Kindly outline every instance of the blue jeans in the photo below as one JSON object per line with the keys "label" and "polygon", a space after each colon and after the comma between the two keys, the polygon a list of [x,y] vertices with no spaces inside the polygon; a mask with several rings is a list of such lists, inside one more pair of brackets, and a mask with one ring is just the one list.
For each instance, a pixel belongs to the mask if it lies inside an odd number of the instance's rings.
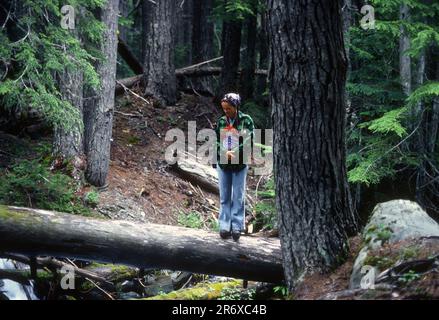
{"label": "blue jeans", "polygon": [[248,169],[248,165],[242,170],[235,172],[221,169],[218,164],[217,169],[219,182],[220,198],[220,203],[219,226],[220,230],[231,231],[245,231],[245,205],[246,183],[246,178]]}

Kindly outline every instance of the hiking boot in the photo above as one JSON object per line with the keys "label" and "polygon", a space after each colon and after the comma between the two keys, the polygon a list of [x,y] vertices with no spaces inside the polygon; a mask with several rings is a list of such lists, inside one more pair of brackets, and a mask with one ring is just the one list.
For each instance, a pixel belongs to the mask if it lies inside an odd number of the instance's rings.
{"label": "hiking boot", "polygon": [[233,231],[232,233],[232,237],[234,241],[238,241],[240,237],[240,233],[241,235],[240,231]]}
{"label": "hiking boot", "polygon": [[225,239],[231,236],[231,233],[228,231],[224,230],[220,230],[220,237],[223,239]]}

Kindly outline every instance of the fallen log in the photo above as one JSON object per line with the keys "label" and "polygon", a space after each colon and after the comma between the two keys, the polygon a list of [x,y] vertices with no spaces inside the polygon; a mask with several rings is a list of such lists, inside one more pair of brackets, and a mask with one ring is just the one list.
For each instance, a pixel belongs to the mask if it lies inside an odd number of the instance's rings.
{"label": "fallen log", "polygon": [[128,221],[102,220],[44,210],[6,206],[0,206],[0,233],[2,237],[0,244],[0,251],[23,254],[34,256],[41,255],[74,258],[92,261],[123,264],[143,268],[153,268],[177,270],[198,273],[218,275],[264,282],[280,282],[283,278],[283,273],[279,240],[258,238],[242,237],[238,242],[220,239],[217,233],[180,227],[154,224],[135,223]]}
{"label": "fallen log", "polygon": [[175,172],[182,178],[190,182],[195,185],[199,186],[205,190],[219,195],[218,179],[216,170],[210,166],[204,165],[194,160],[181,157],[170,168]]}
{"label": "fallen log", "polygon": [[142,74],[143,72],[143,67],[136,57],[131,51],[128,46],[119,35],[118,38],[118,46],[117,50],[120,55],[135,74]]}
{"label": "fallen log", "polygon": [[[216,76],[220,75],[222,70],[221,67],[210,67],[194,68],[190,68],[186,67],[181,69],[176,69],[175,72],[176,77],[195,77],[212,76]],[[143,76],[144,75],[140,74],[135,76],[123,79],[116,80],[122,83],[128,88],[130,88],[141,81]],[[266,76],[268,75],[268,70],[255,69],[255,75]],[[116,83],[116,94],[120,94],[124,92],[124,87]],[[238,71],[238,75],[240,75],[242,71]]]}
{"label": "fallen log", "polygon": [[[180,157],[174,164],[170,166],[170,169],[183,179],[201,188],[206,191],[219,195],[218,176],[217,171],[211,166],[203,164],[197,161],[195,157],[186,153],[187,157]],[[254,204],[254,201],[248,193],[246,193],[246,204],[253,208]]]}

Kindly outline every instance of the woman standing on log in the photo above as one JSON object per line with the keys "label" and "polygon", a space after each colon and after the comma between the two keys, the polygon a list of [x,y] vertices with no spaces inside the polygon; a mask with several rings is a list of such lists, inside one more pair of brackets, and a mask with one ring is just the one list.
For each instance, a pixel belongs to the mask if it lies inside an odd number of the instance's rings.
{"label": "woman standing on log", "polygon": [[254,126],[254,122],[250,116],[238,110],[242,101],[238,93],[227,93],[221,101],[221,105],[225,115],[218,120],[216,128],[217,144],[217,167],[220,195],[220,202],[219,225],[221,238],[225,239],[232,236],[235,241],[239,239],[241,231],[245,230],[245,203],[246,181],[248,166],[248,156],[251,152],[253,146]]}

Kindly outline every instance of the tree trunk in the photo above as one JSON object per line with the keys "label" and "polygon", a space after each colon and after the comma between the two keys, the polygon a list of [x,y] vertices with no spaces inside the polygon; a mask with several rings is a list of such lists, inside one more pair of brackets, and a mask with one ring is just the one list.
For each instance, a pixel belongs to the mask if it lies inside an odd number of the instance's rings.
{"label": "tree trunk", "polygon": [[237,72],[239,67],[240,57],[241,33],[242,23],[239,21],[230,20],[223,23],[223,46],[222,51],[223,59],[221,81],[220,97],[229,92],[236,92],[238,88],[237,81]]}
{"label": "tree trunk", "polygon": [[[129,12],[129,8],[130,0],[119,0],[119,13],[121,17],[126,18],[128,17]],[[127,42],[128,41],[127,36],[128,32],[128,28],[125,26],[120,26],[118,27],[119,33],[119,37],[125,42]]]}
{"label": "tree trunk", "polygon": [[83,108],[83,94],[82,90],[83,86],[83,81],[82,72],[71,70],[62,72],[58,77],[58,81],[63,101],[67,101],[72,104],[72,106],[78,109],[81,118],[79,122],[76,122],[74,126],[70,128],[55,127],[54,132],[53,153],[55,157],[60,157],[69,161],[84,157],[83,132],[82,122]]}
{"label": "tree trunk", "polygon": [[246,44],[247,49],[245,52],[243,71],[241,85],[241,94],[242,98],[246,101],[250,100],[253,98],[255,79],[254,73],[256,68],[256,45],[257,39],[255,30],[257,29],[257,10],[256,3],[252,1],[252,8],[254,15],[248,16],[245,22],[246,29],[247,33]]}
{"label": "tree trunk", "polygon": [[[258,42],[259,62],[258,60],[259,69],[268,69],[268,38],[266,30],[267,30],[266,21],[267,23],[267,13],[268,12],[264,11],[260,13],[260,21]],[[264,102],[267,101],[267,97],[263,95],[267,90],[267,78],[259,76],[257,78],[257,86],[255,94],[257,100],[260,100]]]}
{"label": "tree trunk", "polygon": [[104,186],[106,182],[109,167],[114,103],[116,72],[117,44],[117,37],[116,33],[117,29],[118,0],[108,0],[104,7],[97,10],[99,20],[102,21],[106,28],[100,50],[106,59],[97,63],[96,68],[101,80],[101,85],[99,89],[90,89],[87,93],[87,101],[84,105],[85,145],[87,160],[86,178],[92,184],[96,186]]}
{"label": "tree trunk", "polygon": [[[421,100],[413,108],[412,113],[417,124],[420,121],[420,126],[416,133],[417,142],[413,143],[420,161],[420,163],[417,169],[415,194],[416,200],[424,209],[427,202],[425,185],[428,181],[427,172],[427,168],[428,164],[426,160],[427,156],[427,148],[428,141],[426,141],[426,136],[428,128],[428,120],[423,111],[424,104]],[[419,87],[424,84],[424,77],[426,61],[425,51],[423,51],[419,57],[417,74],[416,79],[416,85]]]}
{"label": "tree trunk", "polygon": [[12,253],[17,253],[35,256],[40,255],[75,258],[93,261],[124,264],[141,268],[158,268],[219,275],[258,281],[279,282],[283,278],[280,246],[278,240],[246,237],[241,237],[238,243],[231,240],[222,240],[217,233],[194,229],[163,225],[143,224],[137,222],[101,220],[43,210],[0,206],[0,233],[5,240],[0,242],[0,250]]}
{"label": "tree trunk", "polygon": [[285,273],[288,285],[291,291],[305,274],[319,271],[326,272],[341,262],[347,251],[347,235],[356,232],[357,220],[353,212],[349,192],[345,163],[345,104],[344,98],[347,61],[344,49],[341,15],[341,1],[318,1],[302,0],[292,2],[288,0],[269,0],[268,27],[271,61],[270,69],[271,101],[273,112],[274,144],[274,163],[276,187],[276,203],[279,214],[279,225]]}
{"label": "tree trunk", "polygon": [[143,1],[143,16],[145,27],[143,37],[145,37],[144,75],[145,89],[145,95],[154,97],[162,104],[167,104],[171,105],[175,104],[177,97],[174,57],[174,24],[176,13],[176,0],[161,0],[154,3],[147,1]]}
{"label": "tree trunk", "polygon": [[[401,86],[402,84],[403,91],[406,96],[410,95],[412,90],[411,81],[411,60],[410,56],[405,52],[410,49],[410,39],[408,35],[407,30],[401,25],[400,30],[401,34],[399,44],[399,51]],[[402,4],[400,7],[400,20],[409,20],[409,8],[407,4]]]}
{"label": "tree trunk", "polygon": [[[72,165],[73,169],[70,173],[73,177],[79,181],[83,178],[84,162],[85,158],[84,141],[83,112],[83,75],[81,71],[71,67],[57,74],[57,80],[62,100],[68,102],[78,110],[78,118],[71,126],[65,127],[56,126],[54,129],[53,142],[53,154],[56,160],[67,161]],[[74,33],[77,39],[80,39],[79,34],[75,29]],[[66,52],[69,52],[70,47],[66,46],[64,48]]]}
{"label": "tree trunk", "polygon": [[177,1],[176,8],[176,26],[174,35],[175,47],[180,50],[180,57],[179,61],[177,61],[181,64],[176,66],[177,68],[192,64],[192,50],[191,46],[192,38],[192,24],[193,4],[193,0],[186,0],[184,1]]}
{"label": "tree trunk", "polygon": [[[214,25],[211,16],[213,8],[213,0],[194,0],[193,3],[192,26],[192,64],[200,63],[212,59],[214,54],[213,49]],[[213,84],[211,79],[206,77],[196,79],[191,79],[190,83],[193,89],[198,92],[204,92],[213,95]]]}

